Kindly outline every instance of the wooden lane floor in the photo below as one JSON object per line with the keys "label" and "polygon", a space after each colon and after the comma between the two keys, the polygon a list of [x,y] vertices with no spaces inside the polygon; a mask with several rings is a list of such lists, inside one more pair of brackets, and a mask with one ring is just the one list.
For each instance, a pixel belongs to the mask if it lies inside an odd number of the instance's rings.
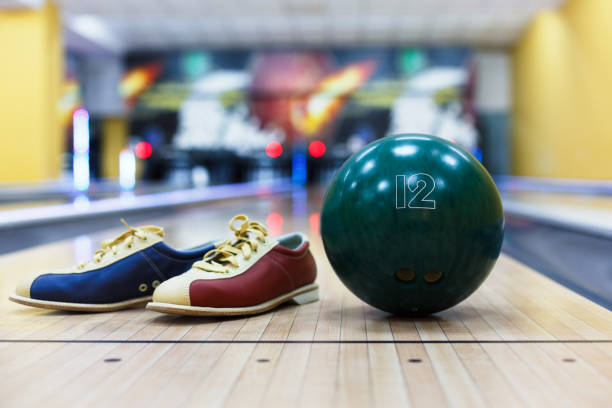
{"label": "wooden lane floor", "polygon": [[[3,406],[184,406],[283,406],[324,407],[328,406],[501,407],[531,406],[604,407],[612,402],[612,313],[508,257],[503,254],[488,280],[473,296],[456,307],[428,318],[411,319],[395,317],[365,305],[346,290],[335,276],[325,256],[318,230],[320,194],[299,192],[283,196],[221,202],[188,209],[177,216],[149,220],[166,228],[168,244],[185,247],[228,234],[227,221],[237,213],[247,213],[251,218],[269,222],[273,235],[298,230],[308,233],[319,269],[321,301],[303,306],[286,305],[273,312],[245,318],[198,318],[163,315],[139,309],[99,314],[58,312],[30,308],[0,300],[0,393]],[[101,240],[122,232],[119,222],[117,228],[2,256],[0,260],[0,296],[5,300],[22,277],[42,269],[61,267],[89,257]]]}

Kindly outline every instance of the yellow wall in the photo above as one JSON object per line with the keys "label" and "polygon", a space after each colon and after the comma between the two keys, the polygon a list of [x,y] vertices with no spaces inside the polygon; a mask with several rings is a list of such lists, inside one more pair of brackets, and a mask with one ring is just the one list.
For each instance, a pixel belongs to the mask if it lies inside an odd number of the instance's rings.
{"label": "yellow wall", "polygon": [[542,13],[534,19],[513,50],[514,92],[513,152],[515,173],[528,176],[603,179],[612,179],[612,0],[569,0],[560,10]]}
{"label": "yellow wall", "polygon": [[103,165],[103,176],[107,178],[119,178],[119,155],[122,149],[127,145],[128,133],[128,125],[126,119],[118,117],[104,118],[102,131],[103,137],[102,141]]}
{"label": "yellow wall", "polygon": [[60,156],[63,149],[63,144],[57,108],[58,104],[60,83],[63,73],[62,60],[61,28],[57,10],[53,5],[49,4],[39,10],[0,10],[0,182],[15,181],[31,181],[58,178],[60,171]]}

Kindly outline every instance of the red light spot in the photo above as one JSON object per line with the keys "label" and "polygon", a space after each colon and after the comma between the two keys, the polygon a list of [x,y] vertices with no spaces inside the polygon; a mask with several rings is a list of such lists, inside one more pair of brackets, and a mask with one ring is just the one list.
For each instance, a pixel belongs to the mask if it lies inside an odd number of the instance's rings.
{"label": "red light spot", "polygon": [[268,226],[270,230],[271,235],[280,235],[282,231],[283,223],[284,222],[283,217],[281,214],[273,212],[268,215],[266,219],[266,223]]}
{"label": "red light spot", "polygon": [[309,217],[309,221],[311,230],[314,235],[319,235],[320,231],[320,213],[311,213]]}
{"label": "red light spot", "polygon": [[141,159],[146,159],[150,157],[153,151],[151,144],[145,141],[140,141],[135,147],[134,151],[136,156]]}
{"label": "red light spot", "polygon": [[325,154],[326,150],[326,147],[324,143],[320,141],[314,141],[312,142],[311,142],[308,149],[311,156],[317,158],[321,157]]}
{"label": "red light spot", "polygon": [[272,158],[275,158],[281,156],[283,149],[282,145],[278,142],[274,141],[268,143],[265,150],[267,155]]}

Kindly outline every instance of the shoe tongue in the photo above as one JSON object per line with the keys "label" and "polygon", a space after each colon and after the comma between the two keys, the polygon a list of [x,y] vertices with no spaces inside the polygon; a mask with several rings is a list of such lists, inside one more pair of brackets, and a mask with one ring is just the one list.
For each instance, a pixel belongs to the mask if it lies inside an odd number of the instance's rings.
{"label": "shoe tongue", "polygon": [[[258,245],[261,245],[261,242],[259,242],[254,234],[250,234],[250,237],[248,233],[239,235],[238,235],[225,242],[218,246],[219,251],[225,248],[232,248],[236,250],[236,251],[240,251],[241,247],[245,245],[250,245],[247,240],[257,241]],[[213,261],[222,264],[228,263],[230,261],[223,261],[220,259],[226,256],[222,254],[217,254],[212,258],[211,258],[206,261]],[[231,253],[233,255],[239,255]]]}
{"label": "shoe tongue", "polygon": [[227,247],[235,249],[236,251],[240,251],[240,248],[245,245],[249,245],[246,241],[242,240],[239,240],[235,238],[234,239],[225,245],[223,246],[227,248]]}

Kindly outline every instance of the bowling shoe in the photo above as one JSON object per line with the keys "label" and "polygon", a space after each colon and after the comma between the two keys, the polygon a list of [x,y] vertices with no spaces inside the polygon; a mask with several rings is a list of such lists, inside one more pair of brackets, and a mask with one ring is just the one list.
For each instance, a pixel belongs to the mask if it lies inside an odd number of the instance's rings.
{"label": "bowling shoe", "polygon": [[[153,295],[153,301],[147,305],[148,309],[160,312],[174,314],[208,316],[256,314],[269,310],[285,302],[303,304],[318,300],[318,286],[315,282],[316,276],[316,264],[309,250],[309,243],[303,234],[295,233],[272,239],[265,226],[242,215],[238,215],[230,221],[230,229],[234,232],[234,236],[206,254],[203,259],[195,263],[187,272],[164,282],[157,287]],[[234,226],[238,222],[242,222],[238,227]]]}
{"label": "bowling shoe", "polygon": [[131,307],[144,306],[149,301],[154,290],[161,282],[185,272],[191,265],[214,247],[212,242],[184,251],[174,249],[163,243],[164,233],[163,228],[156,226],[131,227],[122,219],[128,230],[114,239],[105,240],[90,260],[63,270],[52,270],[37,274],[17,285],[16,292],[8,298],[15,302],[30,306],[52,309],[95,312],[113,311]]}

